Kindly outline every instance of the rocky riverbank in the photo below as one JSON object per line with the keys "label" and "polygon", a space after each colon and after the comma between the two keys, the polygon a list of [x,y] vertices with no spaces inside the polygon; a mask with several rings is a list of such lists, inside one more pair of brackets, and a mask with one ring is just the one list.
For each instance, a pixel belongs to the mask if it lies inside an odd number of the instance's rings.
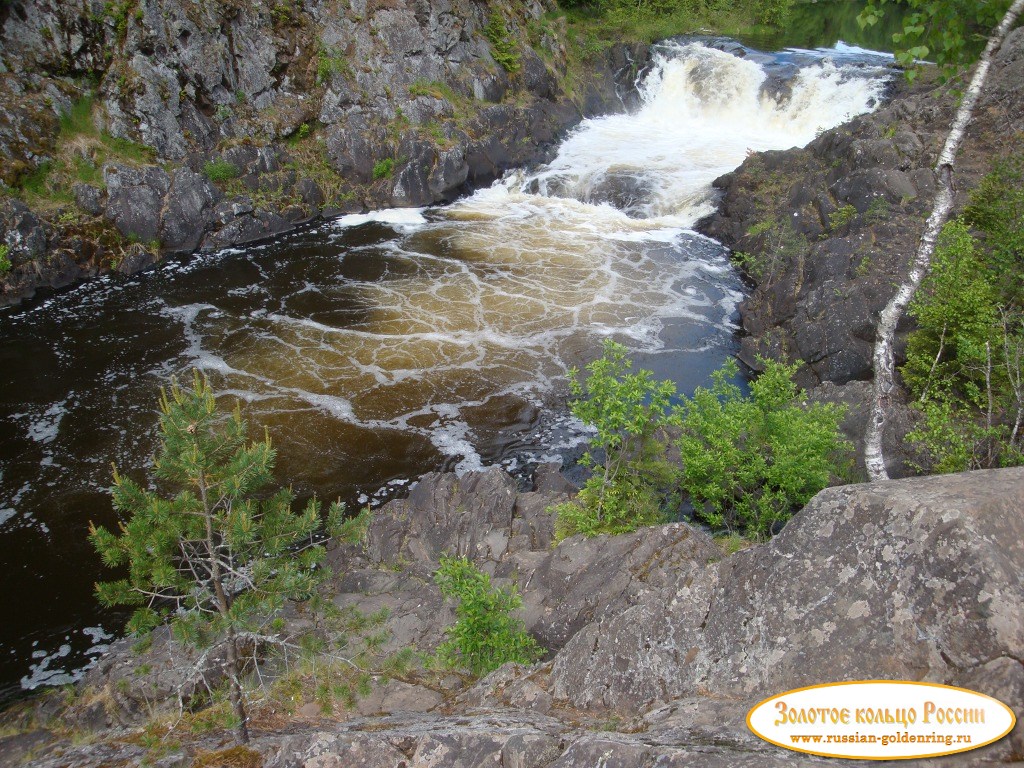
{"label": "rocky riverbank", "polygon": [[25,0],[0,5],[0,167],[0,243],[6,243],[8,265],[0,275],[0,304],[16,303],[43,286],[59,287],[109,269],[131,274],[167,255],[241,244],[280,234],[316,217],[390,206],[421,206],[445,200],[491,181],[507,169],[539,162],[560,136],[585,116],[624,108],[647,47],[620,45],[596,55],[582,69],[564,23],[547,19],[554,3],[489,3],[479,0],[328,3],[262,0],[250,5],[149,0],[74,5]]}
{"label": "rocky riverbank", "polygon": [[[442,554],[465,554],[502,584],[519,586],[526,626],[548,651],[545,660],[531,667],[506,666],[478,682],[453,674],[435,676],[413,669],[374,673],[364,692],[346,705],[327,706],[308,690],[256,709],[249,765],[279,766],[544,766],[777,766],[826,764],[823,760],[778,749],[753,737],[743,720],[752,703],[784,690],[830,680],[892,678],[965,686],[997,697],[1019,711],[1024,702],[1023,550],[1006,544],[1024,537],[1024,470],[1011,469],[826,489],[771,542],[727,556],[706,533],[681,522],[614,537],[571,538],[552,548],[552,517],[544,509],[573,490],[548,466],[527,493],[497,468],[465,475],[435,474],[424,477],[405,498],[377,510],[360,542],[334,548],[332,600],[340,609],[380,617],[378,655],[434,649],[455,617],[430,579]],[[172,674],[182,668],[180,650],[158,638],[147,651],[119,642],[93,671],[69,706],[52,697],[21,718],[27,732],[0,741],[0,755],[8,765],[28,757],[33,766],[188,765],[226,748],[223,735],[156,738],[139,729],[202,686]],[[986,765],[1018,760],[1024,752],[1022,727],[991,747],[943,760],[942,765]]]}
{"label": "rocky riverbank", "polygon": [[[857,446],[862,442],[877,318],[908,269],[931,205],[934,182],[932,169],[949,127],[957,97],[957,84],[936,85],[933,79],[911,87],[901,80],[894,83],[891,101],[878,110],[821,135],[805,148],[751,155],[738,169],[715,182],[722,195],[719,209],[698,227],[734,250],[734,258],[750,280],[753,289],[739,308],[743,330],[740,358],[754,370],[760,370],[759,356],[801,364],[797,379],[815,398],[844,402],[851,407],[845,429]],[[1024,29],[1013,32],[994,61],[985,91],[956,164],[958,208],[962,208],[971,189],[999,158],[1024,150],[1024,101],[1019,90],[1024,74]],[[903,439],[914,415],[897,403],[885,440],[891,476],[904,476],[910,456]],[[899,364],[911,320],[905,316],[898,330],[897,356]]]}

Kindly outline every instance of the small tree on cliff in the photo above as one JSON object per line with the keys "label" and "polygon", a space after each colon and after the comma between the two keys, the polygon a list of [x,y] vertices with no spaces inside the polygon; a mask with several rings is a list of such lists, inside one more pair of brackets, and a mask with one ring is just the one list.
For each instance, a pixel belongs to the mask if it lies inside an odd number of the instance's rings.
{"label": "small tree on cliff", "polygon": [[[145,633],[168,620],[177,638],[204,650],[203,659],[222,654],[239,744],[248,742],[247,716],[241,683],[245,648],[278,640],[267,628],[285,601],[311,598],[327,570],[319,567],[325,553],[314,537],[322,522],[315,499],[299,515],[292,512],[293,493],[285,488],[263,499],[253,498],[271,481],[275,452],[268,437],[249,443],[246,425],[237,409],[226,419],[217,413],[214,395],[207,381],[196,371],[191,389],[183,389],[173,382],[170,393],[162,393],[160,425],[162,444],[155,460],[155,477],[174,490],[172,497],[148,490],[114,471],[113,504],[124,518],[118,535],[102,527],[91,527],[90,538],[107,566],[128,568],[128,577],[96,585],[98,598],[105,606],[130,605],[136,608],[126,628],[134,634]],[[335,503],[329,513],[329,529],[341,522],[342,506]]]}

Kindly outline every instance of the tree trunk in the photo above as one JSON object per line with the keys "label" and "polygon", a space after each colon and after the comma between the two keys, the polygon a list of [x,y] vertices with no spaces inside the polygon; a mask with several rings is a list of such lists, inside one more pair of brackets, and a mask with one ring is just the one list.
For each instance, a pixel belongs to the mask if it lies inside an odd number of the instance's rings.
{"label": "tree trunk", "polygon": [[242,670],[234,633],[230,631],[227,646],[228,667],[230,678],[230,699],[233,711],[238,721],[235,731],[236,742],[241,745],[249,744],[250,738],[247,723],[247,713],[244,701],[244,696],[240,682]]}
{"label": "tree trunk", "polygon": [[960,105],[937,162],[935,171],[939,185],[932,212],[927,221],[910,273],[880,315],[873,358],[874,388],[864,447],[866,468],[871,481],[888,479],[883,453],[882,442],[889,407],[895,390],[893,342],[896,326],[928,270],[939,234],[949,218],[954,202],[953,178],[954,162],[984,85],[993,56],[1003,43],[1024,8],[1024,0],[1014,0],[1001,21],[991,35]]}

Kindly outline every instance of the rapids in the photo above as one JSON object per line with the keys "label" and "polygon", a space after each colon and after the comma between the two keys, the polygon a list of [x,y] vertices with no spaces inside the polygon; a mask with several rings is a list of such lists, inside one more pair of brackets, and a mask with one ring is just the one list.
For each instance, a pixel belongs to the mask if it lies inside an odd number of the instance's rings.
{"label": "rapids", "polygon": [[447,207],[346,216],[261,245],[169,262],[143,278],[106,277],[3,315],[0,451],[0,542],[5,572],[0,650],[0,698],[11,698],[21,689],[73,680],[118,629],[120,616],[101,613],[92,599],[92,582],[106,576],[86,540],[88,522],[116,524],[107,493],[112,466],[142,479],[154,446],[158,389],[197,366],[209,376],[225,407],[238,402],[255,430],[269,429],[279,451],[277,475],[301,496],[341,497],[357,505],[392,496],[417,475],[440,466],[463,471],[498,462],[511,469],[562,456],[586,435],[564,412],[565,373],[594,357],[606,336],[628,343],[640,363],[691,391],[734,349],[735,309],[743,290],[723,247],[690,229],[716,205],[710,183],[755,151],[804,145],[819,132],[875,107],[882,95],[890,58],[849,48],[767,55],[744,49],[742,57],[699,43],[663,43],[639,83],[641,106],[636,112],[584,121],[562,144],[553,162],[528,172],[517,172]]}

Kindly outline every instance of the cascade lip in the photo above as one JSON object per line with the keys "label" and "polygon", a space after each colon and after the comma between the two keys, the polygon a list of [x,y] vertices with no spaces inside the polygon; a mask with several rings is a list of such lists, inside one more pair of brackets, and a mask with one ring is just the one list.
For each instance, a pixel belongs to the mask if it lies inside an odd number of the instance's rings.
{"label": "cascade lip", "polygon": [[930,682],[890,680],[863,680],[826,683],[786,691],[765,699],[750,709],[746,719],[748,728],[761,739],[788,750],[827,757],[870,760],[899,760],[937,757],[970,751],[994,743],[1008,734],[1016,725],[1016,715],[1006,704],[990,696],[966,688]]}

